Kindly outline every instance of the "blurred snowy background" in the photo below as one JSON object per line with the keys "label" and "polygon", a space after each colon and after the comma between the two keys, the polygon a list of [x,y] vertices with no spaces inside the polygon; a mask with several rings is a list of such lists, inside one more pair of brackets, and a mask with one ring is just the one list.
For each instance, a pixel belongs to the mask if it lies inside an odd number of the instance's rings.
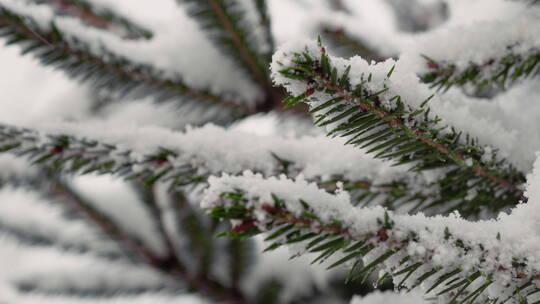
{"label": "blurred snowy background", "polygon": [[[428,0],[403,1],[397,0],[269,0],[273,32],[277,46],[287,41],[316,37],[321,31],[323,24],[331,28],[344,28],[352,34],[368,41],[384,56],[394,56],[411,47],[425,29],[499,18],[514,18],[519,8],[512,3],[498,0],[450,0],[446,1]],[[0,54],[0,122],[29,126],[57,120],[83,121],[103,121],[124,125],[155,125],[180,130],[186,122],[186,116],[169,103],[153,104],[151,98],[107,102],[115,96],[108,96],[70,79],[63,73],[41,65],[30,56],[21,56],[19,46],[1,46]],[[228,67],[218,53],[210,49],[210,44],[193,20],[172,0],[93,0],[123,13],[139,24],[159,34],[145,47],[141,47],[139,56],[144,60],[150,60],[173,70],[187,68],[208,59],[212,62],[190,76],[195,83],[211,76],[226,85],[229,77]],[[14,238],[0,229],[0,303],[28,303],[39,302],[39,296],[19,298],[10,283],[19,280],[49,280],[45,283],[53,290],[64,280],[78,277],[80,281],[72,284],[83,286],[89,283],[88,277],[101,278],[102,272],[108,271],[107,280],[124,280],[127,276],[136,286],[137,280],[155,281],[156,286],[162,283],[149,272],[142,271],[127,275],[121,265],[97,263],[90,257],[84,259],[67,253],[49,249],[37,250],[18,243]],[[53,234],[63,234],[89,242],[98,242],[86,236],[87,227],[63,222],[58,214],[38,195],[20,188],[3,187],[0,191],[0,222],[33,226],[38,230],[44,229]],[[87,176],[77,178],[72,182],[80,192],[98,202],[122,220],[126,226],[137,226],[141,232],[148,223],[140,222],[137,209],[125,206],[139,199],[124,182],[108,177]],[[322,268],[311,266],[302,258],[287,263],[289,253],[284,250],[263,255],[264,263],[259,263],[252,275],[253,283],[272,272],[281,276],[290,283],[290,292],[310,294],[312,284],[323,288],[332,274]],[[236,127],[243,130],[260,134],[274,134],[277,121],[272,116],[253,119]],[[0,157],[0,177],[10,174],[32,174],[26,163],[4,155]],[[536,89],[531,84],[525,83],[506,93],[516,100],[525,91]],[[203,303],[194,297],[182,296],[183,302],[176,298],[160,298],[161,303]],[[347,54],[351,51],[338,47],[333,52]],[[347,12],[334,9],[339,5],[346,6]],[[153,300],[142,299],[140,303],[158,303]],[[114,282],[103,281],[98,283],[114,286]],[[59,275],[58,269],[65,269],[65,277]],[[196,117],[187,117],[187,121],[198,122]],[[484,114],[481,108],[475,112],[480,116]],[[222,66],[221,70],[216,73],[215,66]]]}

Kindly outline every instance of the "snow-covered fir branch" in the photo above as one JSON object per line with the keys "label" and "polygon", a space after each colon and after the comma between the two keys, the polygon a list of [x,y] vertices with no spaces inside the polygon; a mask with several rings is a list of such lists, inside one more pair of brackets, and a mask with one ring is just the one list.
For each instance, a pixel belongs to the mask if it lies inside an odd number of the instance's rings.
{"label": "snow-covered fir branch", "polygon": [[152,37],[152,34],[150,30],[144,28],[121,16],[109,8],[101,6],[86,0],[34,0],[38,3],[45,3],[51,5],[58,13],[76,17],[82,20],[85,24],[110,31],[117,34],[126,39],[148,39]]}
{"label": "snow-covered fir branch", "polygon": [[273,51],[273,44],[270,29],[270,22],[266,15],[266,5],[264,1],[214,0],[197,1],[189,0],[176,0],[180,3],[185,3],[192,16],[197,19],[203,28],[209,29],[208,34],[218,47],[222,49],[225,54],[234,58],[252,77],[263,88],[270,89],[270,81],[267,68],[270,62],[270,55]]}
{"label": "snow-covered fir branch", "polygon": [[[538,136],[539,10],[533,1],[478,0],[464,1],[414,0],[332,0],[326,1],[250,0],[0,0],[0,35],[10,46],[65,74],[23,73],[17,57],[1,58],[4,73],[0,78],[3,99],[0,133],[0,302],[15,303],[269,303],[439,303],[465,304],[540,303],[538,217],[540,160],[534,163],[540,144]],[[81,83],[68,89],[48,75],[67,76]],[[332,42],[326,47],[302,40],[319,34]],[[295,120],[280,108],[287,89],[286,105],[295,105]],[[276,46],[292,40],[275,54],[271,71],[267,70]],[[53,85],[58,94],[34,88]],[[327,131],[312,127],[311,117]],[[302,118],[302,125],[291,122]]]}
{"label": "snow-covered fir branch", "polygon": [[[50,176],[42,187],[40,192],[43,197],[48,197],[49,203],[62,207],[53,210],[65,212],[76,212],[78,221],[67,221],[59,215],[51,213],[51,208],[30,200],[37,198],[24,188],[17,190],[4,188],[1,194],[10,201],[19,198],[16,205],[3,204],[0,220],[0,233],[2,237],[9,236],[16,238],[21,247],[31,246],[40,251],[54,255],[58,251],[72,251],[62,259],[67,260],[66,268],[62,275],[48,267],[32,267],[14,273],[15,277],[9,279],[19,288],[39,294],[57,296],[78,296],[86,294],[102,297],[112,296],[120,290],[125,294],[158,291],[163,294],[176,293],[187,286],[194,286],[208,297],[234,303],[244,303],[243,296],[219,282],[195,272],[184,264],[190,261],[184,256],[180,256],[168,239],[170,233],[164,229],[157,229],[157,237],[164,238],[165,251],[158,250],[129,230],[115,218],[100,210],[96,204],[81,195],[70,185],[54,176]],[[77,281],[78,266],[83,270],[87,265],[75,263],[80,258],[76,255],[83,255],[88,259],[92,258],[97,261],[87,261],[97,265],[83,282]],[[129,274],[134,275],[133,279],[126,281],[118,278]],[[63,263],[55,263],[56,270],[63,270]],[[32,212],[18,209],[26,206],[31,206]],[[14,221],[17,214],[23,215],[24,219]],[[111,280],[105,289],[102,285],[104,280]],[[105,272],[98,267],[108,268],[110,272]],[[44,218],[40,211],[51,215]],[[84,225],[80,218],[85,219],[88,225]],[[160,211],[154,218],[163,216]],[[74,235],[83,232],[84,237]],[[146,199],[145,204],[152,203]]]}
{"label": "snow-covered fir branch", "polygon": [[28,157],[34,164],[41,164],[52,169],[60,169],[64,172],[78,173],[101,173],[116,174],[130,178],[137,178],[148,184],[153,184],[158,178],[172,180],[172,185],[187,184],[201,179],[196,176],[196,169],[188,163],[184,163],[178,166],[172,166],[169,161],[169,157],[174,157],[175,153],[158,147],[150,154],[145,155],[135,153],[127,149],[119,149],[113,144],[101,143],[94,140],[80,139],[67,135],[44,135],[32,130],[3,125],[0,129],[0,133],[2,144],[2,151],[8,151],[17,155]]}
{"label": "snow-covered fir branch", "polygon": [[[204,182],[209,175],[223,172],[235,174],[250,170],[269,176],[285,173],[289,177],[303,176],[332,192],[339,182],[352,193],[356,206],[383,205],[402,212],[415,212],[421,210],[431,213],[457,210],[466,216],[474,216],[486,211],[492,212],[515,205],[516,201],[507,201],[487,206],[476,204],[474,194],[464,197],[447,196],[456,188],[447,189],[447,185],[440,181],[439,171],[421,171],[417,174],[411,174],[412,164],[396,166],[390,161],[372,158],[366,150],[344,145],[346,140],[321,136],[307,136],[300,138],[287,138],[254,135],[210,125],[182,132],[175,132],[159,128],[122,128],[114,124],[98,123],[89,124],[56,123],[40,126],[40,132],[22,128],[3,126],[0,141],[3,150],[30,159],[33,163],[66,173],[84,174],[93,173],[118,175],[128,179],[136,179],[149,186],[157,182],[167,182],[171,188]],[[149,138],[143,142],[139,141],[140,137]]]}
{"label": "snow-covered fir branch", "polygon": [[540,10],[533,8],[527,9],[523,8],[519,18],[509,18],[505,20],[491,20],[464,25],[443,27],[415,40],[413,50],[406,50],[402,57],[404,65],[411,69],[415,69],[423,82],[428,83],[432,87],[446,90],[455,85],[481,89],[492,86],[506,88],[516,82],[525,78],[538,76],[540,72],[540,39],[539,22]]}
{"label": "snow-covered fir branch", "polygon": [[[393,160],[398,164],[409,164],[415,172],[432,171],[441,189],[442,203],[462,200],[462,204],[484,205],[487,199],[494,205],[508,205],[517,204],[522,196],[521,186],[525,175],[507,160],[498,156],[495,148],[481,144],[473,135],[481,136],[479,125],[454,124],[456,110],[452,110],[420,83],[414,74],[400,70],[400,63],[389,60],[372,66],[358,56],[348,60],[329,56],[323,46],[308,42],[284,47],[276,53],[272,67],[275,84],[284,85],[292,96],[285,100],[288,104],[307,103],[319,126],[325,127],[330,135],[347,138],[347,143],[365,148],[377,158]],[[470,128],[463,130],[456,129],[464,125]]]}
{"label": "snow-covered fir branch", "polygon": [[367,45],[359,39],[353,36],[349,33],[343,28],[338,27],[326,26],[323,25],[321,31],[326,42],[327,40],[334,45],[336,45],[350,49],[350,52],[360,56],[368,60],[382,61],[390,56],[382,56],[378,51]]}
{"label": "snow-covered fir branch", "polygon": [[[346,50],[347,57],[357,55],[367,60],[384,61],[385,58],[396,57],[399,53],[404,36],[398,33],[397,21],[393,10],[387,1],[378,1],[366,0],[361,6],[356,4],[352,1],[338,1],[337,7],[340,8],[336,11],[328,11],[318,17],[320,25],[317,32],[321,34],[325,41],[331,44],[333,48],[341,53]],[[377,15],[372,14],[373,11],[379,11]]]}
{"label": "snow-covered fir branch", "polygon": [[[44,4],[39,5],[9,0],[2,0],[0,4],[1,12],[0,25],[3,35],[10,44],[16,43],[23,45],[23,53],[32,53],[44,64],[55,66],[65,71],[71,76],[82,81],[88,82],[96,88],[112,91],[120,96],[138,98],[150,95],[159,101],[174,100],[190,104],[203,102],[208,111],[225,120],[240,115],[244,115],[252,111],[252,100],[247,101],[235,93],[222,92],[218,95],[212,92],[217,88],[202,88],[200,84],[195,86],[187,83],[176,73],[160,69],[154,65],[133,60],[129,56],[129,50],[134,47],[136,42],[124,41],[110,33],[90,28],[83,28],[82,22],[72,17],[55,15],[51,7]],[[130,42],[132,47],[126,47]]]}
{"label": "snow-covered fir branch", "polygon": [[201,206],[214,216],[231,220],[233,227],[227,234],[237,237],[244,237],[264,232],[271,243],[269,250],[288,244],[300,254],[311,252],[320,254],[315,261],[326,262],[330,268],[344,264],[349,268],[349,279],[367,279],[379,269],[379,281],[392,278],[396,288],[413,289],[420,286],[428,295],[448,297],[461,302],[474,303],[488,300],[512,303],[519,303],[529,295],[529,301],[534,302],[540,268],[538,261],[537,211],[540,162],[536,162],[535,173],[529,177],[527,195],[530,201],[515,208],[510,215],[501,214],[497,220],[470,222],[455,214],[445,217],[427,217],[423,214],[411,215],[400,215],[379,206],[371,208],[360,208],[352,206],[350,197],[346,190],[331,194],[302,179],[290,180],[283,176],[267,178],[248,172],[238,176],[212,177]]}
{"label": "snow-covered fir branch", "polygon": [[455,85],[463,86],[469,84],[476,86],[479,90],[487,87],[490,85],[495,85],[504,88],[509,84],[524,78],[536,76],[540,73],[540,49],[533,49],[521,54],[512,52],[512,48],[509,48],[509,54],[503,57],[493,58],[481,64],[473,63],[458,69],[454,63],[446,62],[439,62],[425,55],[426,65],[430,71],[421,75],[422,81],[429,84],[433,87],[446,90]]}
{"label": "snow-covered fir branch", "polygon": [[356,296],[351,300],[350,304],[383,304],[387,303],[406,304],[426,304],[430,302],[422,298],[421,294],[417,293],[395,292],[381,292],[377,290],[365,296]]}

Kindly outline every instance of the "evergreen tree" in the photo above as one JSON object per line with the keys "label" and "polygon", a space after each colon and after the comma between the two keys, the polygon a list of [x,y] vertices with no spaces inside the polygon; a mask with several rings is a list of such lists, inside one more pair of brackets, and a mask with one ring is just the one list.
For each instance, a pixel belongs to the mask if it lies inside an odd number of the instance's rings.
{"label": "evergreen tree", "polygon": [[[535,1],[421,1],[341,0],[327,1],[157,0],[159,15],[150,21],[122,2],[99,0],[0,0],[0,37],[46,65],[62,71],[88,88],[92,100],[86,119],[0,124],[0,238],[3,273],[0,295],[1,303],[451,303],[540,303],[539,225],[540,165],[534,153],[540,149],[540,138],[537,134],[540,62],[540,9]],[[280,20],[301,23],[301,29],[318,39],[276,41],[277,17],[289,7],[302,7],[308,17],[301,21],[298,9]],[[102,118],[114,106],[118,114],[128,112],[130,104],[142,101],[150,123],[134,125]],[[245,130],[269,121],[276,125],[272,135],[259,135]],[[88,175],[93,187],[85,187],[81,175]]]}

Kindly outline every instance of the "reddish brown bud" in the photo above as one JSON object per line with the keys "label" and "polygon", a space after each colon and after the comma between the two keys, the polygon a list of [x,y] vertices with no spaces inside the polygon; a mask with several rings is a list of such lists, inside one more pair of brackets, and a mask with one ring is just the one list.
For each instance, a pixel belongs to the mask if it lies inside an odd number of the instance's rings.
{"label": "reddish brown bud", "polygon": [[275,214],[278,213],[278,209],[275,207],[267,203],[263,203],[260,208],[267,212],[271,214]]}
{"label": "reddish brown bud", "polygon": [[426,63],[428,68],[433,69],[438,69],[439,67],[439,65],[435,62],[431,61],[427,61],[427,63]]}
{"label": "reddish brown bud", "polygon": [[50,153],[57,155],[58,155],[62,153],[63,153],[63,148],[58,146],[56,146],[50,150]]}
{"label": "reddish brown bud", "polygon": [[248,220],[246,221],[245,221],[240,224],[234,226],[231,230],[232,232],[239,233],[244,232],[256,226],[254,224],[255,221],[253,220]]}
{"label": "reddish brown bud", "polygon": [[154,161],[156,162],[154,163],[158,166],[161,166],[167,163],[168,161],[165,159],[158,159]]}
{"label": "reddish brown bud", "polygon": [[385,241],[389,238],[387,232],[385,228],[381,228],[377,233],[378,238],[382,241]]}

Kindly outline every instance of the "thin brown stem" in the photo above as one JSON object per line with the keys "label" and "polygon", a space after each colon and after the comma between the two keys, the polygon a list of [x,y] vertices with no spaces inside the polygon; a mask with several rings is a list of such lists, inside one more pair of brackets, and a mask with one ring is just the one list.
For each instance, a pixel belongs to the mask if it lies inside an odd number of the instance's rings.
{"label": "thin brown stem", "polygon": [[147,186],[142,183],[134,182],[134,188],[139,192],[142,201],[144,205],[153,218],[155,226],[162,239],[167,251],[166,256],[173,259],[177,260],[178,263],[182,263],[176,252],[173,240],[172,241],[171,236],[167,231],[163,217],[163,213],[161,208],[155,196],[155,186]]}
{"label": "thin brown stem", "polygon": [[[365,111],[369,111],[382,120],[387,122],[390,127],[407,131],[410,134],[416,139],[435,149],[441,153],[449,157],[450,159],[455,158],[463,162],[464,158],[462,154],[451,150],[443,143],[435,142],[432,138],[428,136],[424,130],[406,126],[401,118],[396,117],[387,112],[383,109],[375,105],[366,102],[362,102],[357,104],[359,108]],[[487,178],[507,189],[516,193],[521,197],[523,197],[523,190],[512,183],[502,178],[498,177],[493,173],[476,165],[471,169],[478,175]],[[320,77],[326,89],[342,94],[344,99],[351,100],[361,100],[362,96],[351,94],[343,88],[337,85],[332,84],[330,80],[320,74],[318,76]]]}
{"label": "thin brown stem", "polygon": [[59,10],[82,20],[86,23],[97,28],[104,29],[109,29],[113,23],[111,21],[107,20],[96,14],[91,10],[85,9],[69,0],[41,0],[53,6]]}
{"label": "thin brown stem", "polygon": [[227,106],[233,108],[238,108],[248,113],[252,111],[245,106],[233,101],[204,92],[193,90],[186,86],[167,79],[161,79],[145,73],[140,69],[135,69],[127,67],[120,63],[116,63],[106,62],[86,52],[71,48],[66,42],[62,41],[59,42],[57,37],[51,33],[38,33],[30,28],[12,21],[6,18],[0,18],[0,25],[6,25],[19,34],[34,37],[50,47],[54,47],[56,51],[59,51],[67,55],[76,57],[80,61],[85,62],[95,67],[98,67],[113,74],[128,78],[132,81],[144,84],[154,88],[176,91],[179,95],[199,99],[213,104]]}
{"label": "thin brown stem", "polygon": [[249,51],[237,32],[234,27],[229,17],[225,12],[220,4],[215,0],[206,0],[212,8],[223,25],[231,37],[243,60],[246,64],[251,72],[255,75],[258,82],[263,88],[267,88],[271,87],[268,77],[259,67],[256,60],[251,52]]}
{"label": "thin brown stem", "polygon": [[135,254],[139,257],[141,262],[167,275],[182,281],[186,284],[194,287],[202,293],[214,298],[233,304],[245,304],[249,303],[240,292],[226,287],[217,282],[205,277],[194,276],[190,275],[184,266],[180,263],[179,259],[168,257],[164,258],[160,257],[132,237],[107,218],[95,210],[79,195],[62,182],[57,180],[50,185],[49,194],[57,198],[61,202],[78,212],[99,228],[124,248]]}

